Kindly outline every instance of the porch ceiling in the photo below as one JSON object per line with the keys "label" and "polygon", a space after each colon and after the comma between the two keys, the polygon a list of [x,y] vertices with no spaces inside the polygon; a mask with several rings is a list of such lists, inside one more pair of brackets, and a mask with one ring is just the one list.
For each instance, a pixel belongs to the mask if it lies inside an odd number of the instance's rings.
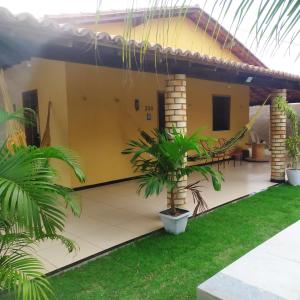
{"label": "porch ceiling", "polygon": [[[251,106],[258,105],[262,102],[262,99],[266,99],[270,94],[272,90],[271,88],[267,87],[259,87],[253,86],[251,87],[250,88],[250,92]],[[300,92],[299,90],[289,89],[287,91],[287,98],[290,103],[299,103],[300,101]]]}
{"label": "porch ceiling", "polygon": [[[264,100],[270,89],[277,88],[286,88],[289,92],[289,101],[300,102],[300,76],[272,70],[265,68],[225,60],[207,56],[179,49],[165,48],[158,44],[154,45],[146,45],[132,40],[127,42],[124,50],[124,39],[118,35],[113,37],[106,33],[94,33],[87,29],[77,29],[68,24],[60,25],[47,21],[40,22],[27,13],[15,16],[5,9],[0,9],[0,67],[8,68],[32,57],[37,57],[118,68],[126,68],[147,72],[155,72],[164,74],[173,73],[183,73],[190,77],[247,85],[251,87],[251,105],[259,104]],[[140,52],[145,52],[142,64],[140,60]],[[124,54],[128,54],[125,65],[123,58]],[[250,83],[245,82],[248,77],[253,77]]]}

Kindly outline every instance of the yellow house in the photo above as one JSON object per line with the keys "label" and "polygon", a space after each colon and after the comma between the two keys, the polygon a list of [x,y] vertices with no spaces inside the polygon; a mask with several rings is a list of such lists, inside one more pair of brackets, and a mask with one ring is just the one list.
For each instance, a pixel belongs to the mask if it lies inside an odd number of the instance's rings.
{"label": "yellow house", "polygon": [[[13,16],[4,9],[0,9],[0,66],[4,68],[10,94],[17,108],[30,103],[39,113],[39,131],[33,134],[43,136],[47,122],[48,102],[52,104],[50,111],[50,127],[51,145],[62,145],[72,149],[78,154],[87,176],[86,187],[128,179],[134,176],[128,158],[122,155],[121,151],[129,140],[138,137],[139,130],[150,130],[154,128],[176,126],[190,133],[202,127],[205,134],[218,138],[228,139],[247,123],[249,118],[249,105],[261,103],[270,93],[274,96],[280,93],[292,101],[300,100],[300,77],[270,70],[264,64],[214,20],[198,8],[188,8],[184,18],[180,9],[171,9],[167,17],[158,11],[153,11],[151,19],[145,19],[145,10],[134,11],[131,21],[133,26],[129,36],[128,17],[125,12],[108,12],[101,15],[99,23],[95,23],[95,14],[48,16],[42,21],[38,21],[27,15]],[[281,155],[273,151],[271,180],[282,182],[284,170],[275,163]],[[62,182],[79,189],[78,182],[63,169]]]}

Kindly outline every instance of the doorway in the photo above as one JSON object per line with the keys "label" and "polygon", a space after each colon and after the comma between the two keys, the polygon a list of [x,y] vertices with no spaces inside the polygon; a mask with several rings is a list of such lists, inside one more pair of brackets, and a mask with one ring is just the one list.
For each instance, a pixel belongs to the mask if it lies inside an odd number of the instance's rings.
{"label": "doorway", "polygon": [[29,108],[35,112],[36,114],[36,123],[33,124],[29,123],[25,124],[25,129],[26,141],[27,145],[30,145],[39,147],[40,145],[39,118],[38,101],[38,95],[37,90],[30,90],[32,91],[27,91],[22,94],[23,102],[23,107],[25,108]]}
{"label": "doorway", "polygon": [[158,92],[157,96],[158,102],[158,128],[160,132],[164,130],[165,128],[165,97],[163,92]]}

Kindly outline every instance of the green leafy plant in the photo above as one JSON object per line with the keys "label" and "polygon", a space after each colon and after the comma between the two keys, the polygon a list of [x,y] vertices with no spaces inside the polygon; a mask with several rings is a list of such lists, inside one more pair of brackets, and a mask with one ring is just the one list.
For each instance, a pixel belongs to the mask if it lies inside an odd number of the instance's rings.
{"label": "green leafy plant", "polygon": [[28,232],[19,228],[15,223],[0,219],[0,264],[1,268],[0,277],[0,281],[1,285],[0,294],[9,292],[13,294],[19,299],[48,299],[48,294],[52,294],[51,286],[43,275],[43,267],[39,260],[27,251],[32,249],[32,246],[37,245],[38,243],[47,239],[56,240],[60,240],[67,248],[69,252],[73,251],[75,247],[74,243],[70,240],[61,235],[55,234],[49,235],[45,234],[35,238]]}
{"label": "green leafy plant", "polygon": [[197,153],[200,156],[206,156],[207,152],[198,145],[201,138],[207,140],[207,137],[201,137],[196,134],[188,136],[178,132],[174,127],[170,135],[165,131],[160,132],[156,130],[151,135],[142,131],[140,140],[133,140],[128,143],[129,147],[121,153],[132,155],[131,161],[134,171],[142,174],[139,179],[139,185],[138,192],[144,191],[144,195],[146,198],[152,195],[160,194],[165,187],[170,195],[171,214],[176,216],[175,193],[181,189],[191,191],[196,205],[194,212],[195,215],[198,211],[204,211],[207,207],[206,203],[202,197],[199,188],[199,181],[181,188],[178,187],[179,181],[185,176],[195,172],[201,175],[201,177],[207,180],[211,178],[215,190],[220,190],[223,177],[221,173],[210,166],[187,166],[186,161],[188,153],[192,151]]}
{"label": "green leafy plant", "polygon": [[293,169],[297,169],[299,161],[300,153],[300,140],[299,129],[297,113],[295,111],[282,96],[278,96],[275,100],[277,102],[275,102],[280,111],[282,111],[286,116],[290,123],[291,127],[291,134],[286,139],[286,144],[287,152],[289,160],[289,166]]}
{"label": "green leafy plant", "polygon": [[[70,252],[75,249],[75,243],[61,235],[64,228],[66,206],[70,208],[75,215],[80,215],[80,207],[70,188],[57,184],[58,175],[56,170],[50,164],[49,159],[57,159],[69,165],[79,180],[84,181],[85,177],[79,166],[76,156],[69,151],[61,147],[54,147],[38,148],[30,146],[16,146],[12,149],[8,149],[5,140],[0,150],[0,294],[9,292],[18,299],[38,300],[47,299],[52,289],[43,274],[41,263],[28,252],[30,246],[46,239],[59,240],[65,245]],[[21,111],[14,113],[8,113],[0,109],[0,123],[6,122],[10,120],[25,121],[26,119]]]}

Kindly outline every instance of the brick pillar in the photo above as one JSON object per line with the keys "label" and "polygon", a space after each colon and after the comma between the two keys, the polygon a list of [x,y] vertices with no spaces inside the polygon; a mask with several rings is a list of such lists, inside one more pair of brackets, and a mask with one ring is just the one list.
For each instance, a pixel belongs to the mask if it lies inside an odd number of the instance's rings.
{"label": "brick pillar", "polygon": [[[166,82],[165,93],[165,123],[166,131],[171,131],[174,126],[178,131],[186,134],[187,130],[187,119],[186,108],[187,110],[186,101],[186,74],[176,74],[174,75],[169,75]],[[176,194],[175,199],[175,206],[181,206],[186,203],[186,190],[181,190],[179,191],[175,191]],[[180,182],[178,188],[187,186],[187,178],[185,175]],[[168,205],[170,202],[170,196],[168,193]]]}
{"label": "brick pillar", "polygon": [[286,154],[286,148],[285,144],[286,136],[286,118],[285,114],[280,111],[275,105],[275,100],[277,96],[281,96],[286,99],[286,89],[276,89],[278,90],[273,90],[271,99],[270,112],[270,130],[271,136],[270,134],[271,160],[271,181],[279,183],[285,181]]}

